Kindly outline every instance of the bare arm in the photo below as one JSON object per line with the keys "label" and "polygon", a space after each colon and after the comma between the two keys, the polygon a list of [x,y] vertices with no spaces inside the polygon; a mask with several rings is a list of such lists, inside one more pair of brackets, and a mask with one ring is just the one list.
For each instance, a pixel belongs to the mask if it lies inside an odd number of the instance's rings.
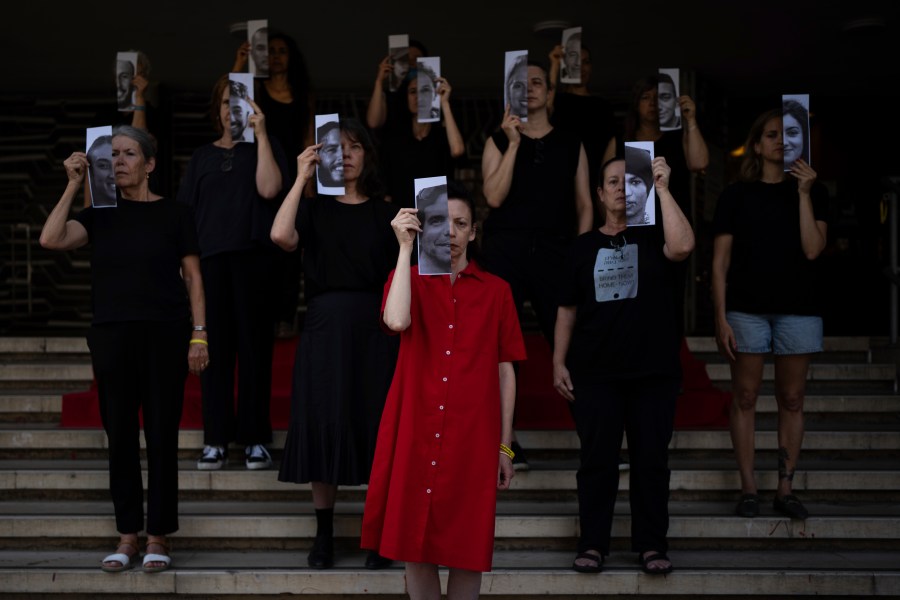
{"label": "bare arm", "polygon": [[138,129],[147,130],[147,109],[145,95],[149,83],[143,75],[138,74],[132,80],[135,87],[135,99],[134,110],[132,114],[132,126]]}
{"label": "bare arm", "polygon": [[667,164],[664,157],[657,157],[653,159],[652,166],[656,192],[659,197],[664,237],[664,243],[663,252],[666,258],[674,262],[679,262],[685,260],[693,250],[695,245],[695,237],[692,227],[673,197],[668,187],[671,170]]}
{"label": "bare arm", "polygon": [[555,108],[555,97],[559,87],[560,66],[563,55],[563,50],[562,45],[558,44],[549,52],[550,66],[548,76],[548,80],[550,89],[550,93],[548,99],[548,111],[551,116]]}
{"label": "bare arm", "polygon": [[383,320],[390,330],[400,332],[408,328],[411,323],[411,270],[410,266],[412,250],[416,232],[421,232],[420,222],[416,216],[417,209],[402,208],[391,223],[400,246],[396,267],[386,301],[383,316]]}
{"label": "bare arm", "polygon": [[250,41],[244,41],[237,49],[234,62],[231,71],[235,73],[242,72],[246,70],[250,49]]}
{"label": "bare arm", "polygon": [[726,288],[727,274],[729,269],[733,242],[733,234],[719,234],[714,239],[714,244],[711,275],[711,293],[714,312],[714,320],[716,332],[716,340],[720,352],[729,359],[733,361],[735,357],[736,343],[733,331],[726,319]]}
{"label": "bare arm", "polygon": [[77,221],[68,219],[69,214],[74,198],[83,185],[88,166],[88,162],[85,153],[75,151],[64,163],[68,179],[67,185],[62,195],[56,205],[48,216],[40,234],[40,243],[42,247],[55,250],[69,250],[78,248],[85,245],[88,240],[88,235],[83,225]]}
{"label": "bare arm", "polygon": [[[206,326],[205,305],[205,298],[199,259],[198,255],[186,255],[181,261],[182,278],[186,286],[191,307],[192,321],[193,326]],[[208,365],[209,357],[207,345],[198,343],[189,344],[188,358],[189,370],[193,373],[199,375]],[[192,339],[208,340],[207,331],[193,331]]]}
{"label": "bare arm", "polygon": [[614,135],[609,141],[603,155],[603,158],[601,164],[602,165],[611,160],[616,156],[617,139]]}
{"label": "bare arm", "polygon": [[450,96],[452,89],[449,83],[445,78],[439,77],[437,80],[439,87],[438,93],[440,97],[441,107],[444,118],[445,131],[449,142],[450,153],[453,158],[457,158],[463,155],[465,151],[465,146],[463,138],[455,120],[450,103]]}
{"label": "bare arm", "polygon": [[682,95],[678,100],[681,109],[683,121],[683,130],[682,143],[688,169],[692,172],[699,172],[707,168],[709,161],[709,155],[707,145],[696,122],[696,109],[694,101],[688,95]]}
{"label": "bare arm", "polygon": [[[513,421],[516,391],[516,375],[511,362],[500,362],[499,367],[500,397],[501,409],[501,445],[511,446],[513,432]],[[514,470],[511,460],[507,455],[501,453],[500,458],[498,478],[498,489],[508,489],[511,481],[514,476]]]}
{"label": "bare arm", "polygon": [[298,175],[292,187],[283,201],[275,217],[270,233],[270,237],[275,244],[287,251],[292,251],[296,249],[300,241],[299,234],[296,228],[296,219],[304,188],[312,177],[319,159],[316,151],[320,148],[322,144],[317,144],[306,148],[297,159]]}
{"label": "bare arm", "polygon": [[497,208],[503,204],[509,192],[511,185],[515,161],[521,138],[518,129],[520,122],[519,118],[511,113],[508,105],[504,114],[502,128],[508,137],[509,145],[506,151],[502,155],[493,140],[489,138],[484,148],[482,160],[483,190],[488,206],[492,208]]}
{"label": "bare arm", "polygon": [[276,198],[281,191],[283,183],[282,174],[275,159],[265,125],[265,117],[262,113],[260,107],[252,100],[248,99],[254,112],[250,117],[250,125],[254,128],[257,147],[256,183],[257,191],[261,197],[270,200]]}
{"label": "bare arm", "polygon": [[825,248],[827,240],[827,223],[815,220],[811,195],[811,189],[817,175],[815,171],[804,161],[800,159],[792,166],[791,173],[798,181],[800,220],[800,229],[801,245],[807,260],[815,260]]}
{"label": "bare arm", "polygon": [[575,194],[576,210],[578,226],[578,234],[584,233],[593,229],[593,209],[589,185],[588,162],[584,148],[581,145],[579,155],[579,161],[575,177]]}
{"label": "bare arm", "polygon": [[574,401],[574,389],[569,372],[565,364],[576,319],[576,306],[559,306],[554,332],[554,346],[552,359],[553,371],[553,384],[555,389],[570,402]]}
{"label": "bare arm", "polygon": [[368,104],[366,116],[366,123],[370,129],[376,129],[384,125],[387,119],[387,104],[386,95],[384,89],[384,79],[392,72],[391,57],[387,55],[379,64],[375,82],[373,87],[373,91]]}

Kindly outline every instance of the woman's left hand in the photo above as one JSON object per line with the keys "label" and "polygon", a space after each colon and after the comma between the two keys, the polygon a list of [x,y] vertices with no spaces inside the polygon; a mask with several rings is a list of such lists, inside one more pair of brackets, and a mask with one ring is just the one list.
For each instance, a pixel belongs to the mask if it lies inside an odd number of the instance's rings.
{"label": "woman's left hand", "polygon": [[443,77],[437,77],[435,81],[437,85],[437,93],[440,98],[440,101],[443,106],[449,103],[452,88],[448,81]]}
{"label": "woman's left hand", "polygon": [[510,458],[501,452],[500,457],[498,471],[498,483],[497,488],[501,490],[509,489],[512,478],[515,476],[515,471]]}
{"label": "woman's left hand", "polygon": [[250,115],[249,120],[249,124],[254,130],[256,136],[265,136],[266,134],[265,116],[262,112],[261,109],[251,98],[247,97],[247,101],[253,110],[253,114]]}
{"label": "woman's left hand", "polygon": [[209,360],[208,347],[206,344],[194,343],[189,343],[189,349],[188,360],[190,372],[196,375],[200,375],[209,365]]}
{"label": "woman's left hand", "polygon": [[790,171],[791,175],[798,180],[798,187],[800,192],[809,193],[817,177],[816,171],[812,169],[812,167],[802,159],[798,159],[792,166]]}
{"label": "woman's left hand", "polygon": [[678,96],[678,102],[681,112],[683,122],[688,125],[696,123],[696,107],[695,103],[691,97],[687,95]]}
{"label": "woman's left hand", "polygon": [[671,169],[666,162],[665,157],[659,156],[654,158],[651,165],[654,183],[657,190],[663,190],[668,188]]}

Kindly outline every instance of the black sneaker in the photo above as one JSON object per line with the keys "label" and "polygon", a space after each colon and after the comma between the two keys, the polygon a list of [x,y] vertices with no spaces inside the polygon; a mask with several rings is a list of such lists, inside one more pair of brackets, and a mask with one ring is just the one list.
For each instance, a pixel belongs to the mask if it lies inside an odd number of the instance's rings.
{"label": "black sneaker", "polygon": [[749,493],[743,493],[735,508],[735,514],[742,517],[751,518],[758,516],[759,512],[760,499],[757,494]]}
{"label": "black sneaker", "polygon": [[207,445],[204,449],[201,457],[197,462],[197,469],[202,470],[220,470],[227,462],[227,452],[225,448],[220,446],[211,446]]}
{"label": "black sneaker", "polygon": [[512,460],[513,467],[515,471],[526,471],[530,469],[530,466],[528,462],[524,451],[517,441],[513,441],[510,447],[514,454],[514,458]]}
{"label": "black sneaker", "polygon": [[246,469],[253,470],[267,469],[272,466],[272,459],[266,448],[260,444],[249,446],[245,449],[245,459]]}

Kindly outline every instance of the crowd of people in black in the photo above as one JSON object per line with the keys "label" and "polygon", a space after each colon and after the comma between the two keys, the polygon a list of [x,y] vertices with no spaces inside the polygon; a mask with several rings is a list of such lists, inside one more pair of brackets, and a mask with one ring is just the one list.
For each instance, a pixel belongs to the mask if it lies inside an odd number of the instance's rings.
{"label": "crowd of people in black", "polygon": [[[242,447],[246,469],[272,468],[270,406],[273,338],[292,334],[302,276],[307,307],[294,368],[290,426],[277,474],[280,481],[311,484],[317,529],[307,565],[322,569],[334,566],[334,508],[338,486],[369,484],[361,537],[368,569],[405,561],[411,597],[434,598],[438,565],[450,566],[453,597],[477,597],[482,572],[491,570],[496,494],[529,464],[514,432],[517,364],[526,358],[520,321],[529,304],[552,351],[553,384],[569,405],[581,446],[577,479],[580,531],[573,570],[596,574],[609,554],[623,437],[628,440],[632,549],[648,575],[672,572],[668,551],[669,447],[681,377],[679,350],[683,337],[684,262],[696,246],[689,208],[691,174],[706,170],[710,156],[691,96],[671,97],[672,81],[656,75],[638,80],[625,122],[618,124],[608,103],[590,92],[591,52],[581,44],[579,61],[564,63],[564,47],[553,48],[546,64],[532,60],[517,66],[524,84],[485,144],[480,166],[487,217],[481,225],[472,192],[452,179],[465,139],[452,112],[450,81],[414,68],[426,46],[411,40],[408,68],[394,87],[395,65],[390,55],[379,63],[364,123],[346,117],[315,143],[315,99],[302,55],[289,35],[268,30],[268,76],[256,79],[246,123],[229,108],[232,87],[226,73],[213,84],[209,111],[215,140],[195,150],[174,199],[150,191],[150,175],[160,162],[143,103],[148,74],[138,62],[131,125],[115,127],[110,141],[116,206],[71,209],[93,157],[76,151],[64,163],[70,183],[44,225],[40,243],[60,251],[91,244],[94,315],[88,338],[110,450],[109,468],[119,544],[101,563],[104,571],[170,568],[168,535],[178,531],[177,434],[187,370],[202,378],[204,446],[196,468],[215,471],[227,465],[230,446]],[[811,355],[822,349],[822,323],[813,290],[815,260],[825,247],[827,230],[823,190],[804,150],[785,167],[787,118],[796,107],[784,105],[760,116],[748,135],[740,180],[724,190],[716,212],[712,291],[717,341],[732,367],[734,394],[731,429],[743,489],[735,512],[753,518],[760,506],[754,476],[753,417],[765,356],[774,352],[779,416],[779,481],[773,508],[795,519],[808,513],[791,488],[802,441],[804,384]],[[416,206],[415,179],[448,176],[442,203],[451,273],[420,276],[414,247],[427,225]],[[317,193],[316,170],[325,165],[324,144],[334,145],[343,187],[340,196]],[[628,181],[653,189],[653,223],[633,216]],[[137,411],[143,410],[149,477],[145,528]],[[627,141],[652,142],[655,159],[636,169],[624,147]],[[680,107],[679,129],[660,128],[660,90]],[[420,95],[440,100],[440,122],[420,121]],[[252,45],[239,46],[232,71],[245,71]],[[580,83],[560,84],[560,70],[580,68]],[[244,127],[253,128],[254,143],[237,142]],[[147,541],[142,561],[137,534],[146,529]]]}

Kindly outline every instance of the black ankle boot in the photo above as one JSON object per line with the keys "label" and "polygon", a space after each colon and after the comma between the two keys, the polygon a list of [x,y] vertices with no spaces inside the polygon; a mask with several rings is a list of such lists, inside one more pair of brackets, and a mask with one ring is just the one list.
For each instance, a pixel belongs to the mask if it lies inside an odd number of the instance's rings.
{"label": "black ankle boot", "polygon": [[317,535],[312,548],[308,556],[308,566],[315,569],[327,569],[332,567],[334,563],[333,537],[329,536],[321,536]]}

